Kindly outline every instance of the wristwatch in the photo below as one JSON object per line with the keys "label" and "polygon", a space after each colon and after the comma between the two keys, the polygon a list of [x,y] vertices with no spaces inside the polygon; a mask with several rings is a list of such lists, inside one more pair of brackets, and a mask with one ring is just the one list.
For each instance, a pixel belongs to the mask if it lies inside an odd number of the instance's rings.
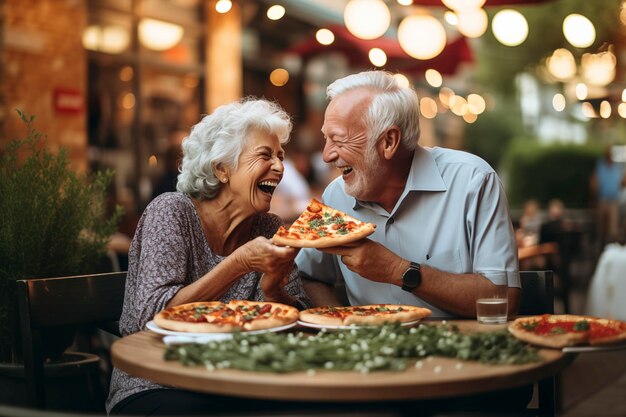
{"label": "wristwatch", "polygon": [[421,271],[421,267],[419,263],[411,262],[409,267],[404,273],[402,277],[402,289],[406,291],[411,292],[420,285],[422,280]]}

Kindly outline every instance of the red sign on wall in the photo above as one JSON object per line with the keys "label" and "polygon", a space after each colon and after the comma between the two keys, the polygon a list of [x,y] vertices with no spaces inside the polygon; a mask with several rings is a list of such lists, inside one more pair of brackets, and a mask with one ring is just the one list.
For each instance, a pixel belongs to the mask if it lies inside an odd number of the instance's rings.
{"label": "red sign on wall", "polygon": [[84,101],[83,94],[79,90],[62,88],[57,88],[53,90],[53,107],[56,113],[76,114],[82,112],[84,108]]}

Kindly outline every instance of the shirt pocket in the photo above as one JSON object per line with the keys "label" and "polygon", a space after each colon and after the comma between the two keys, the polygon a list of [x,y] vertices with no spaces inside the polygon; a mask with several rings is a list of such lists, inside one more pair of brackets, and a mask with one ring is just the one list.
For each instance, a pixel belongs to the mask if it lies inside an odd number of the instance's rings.
{"label": "shirt pocket", "polygon": [[460,254],[458,250],[451,250],[447,251],[438,252],[427,256],[427,260],[422,263],[424,264],[442,271],[453,273],[464,273],[462,264]]}

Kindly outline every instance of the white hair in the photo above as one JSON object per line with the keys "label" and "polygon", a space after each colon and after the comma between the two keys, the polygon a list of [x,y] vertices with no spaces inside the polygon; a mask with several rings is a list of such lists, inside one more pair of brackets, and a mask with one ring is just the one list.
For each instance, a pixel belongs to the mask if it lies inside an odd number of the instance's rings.
{"label": "white hair", "polygon": [[220,164],[233,169],[237,169],[237,162],[246,142],[248,135],[251,131],[260,131],[276,136],[281,144],[288,142],[292,127],[289,115],[277,104],[264,99],[245,98],[239,101],[220,106],[211,114],[206,116],[191,129],[191,134],[182,141],[183,158],[177,183],[177,190],[203,200],[215,197],[221,184],[215,173],[215,168]]}
{"label": "white hair", "polygon": [[415,91],[411,87],[406,88],[399,85],[395,77],[389,72],[376,70],[353,74],[337,80],[327,87],[327,98],[332,101],[335,97],[345,92],[359,88],[369,89],[376,93],[363,117],[364,122],[369,135],[368,139],[371,145],[387,130],[394,125],[400,129],[404,146],[411,150],[416,148],[420,136],[419,117],[419,100]]}

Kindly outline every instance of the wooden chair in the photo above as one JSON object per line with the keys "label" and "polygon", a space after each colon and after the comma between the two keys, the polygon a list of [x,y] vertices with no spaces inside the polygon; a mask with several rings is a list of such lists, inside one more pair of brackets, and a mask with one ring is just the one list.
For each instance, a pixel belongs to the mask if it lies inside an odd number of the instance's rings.
{"label": "wooden chair", "polygon": [[38,408],[46,408],[44,370],[44,355],[42,349],[42,329],[49,328],[92,324],[112,333],[119,335],[117,323],[121,315],[122,310],[126,277],[126,272],[110,273],[53,278],[16,280],[22,337],[24,367],[27,399],[29,404]]}
{"label": "wooden chair", "polygon": [[[520,271],[520,277],[522,289],[518,315],[529,315],[554,314],[554,290],[553,275],[552,271]],[[554,416],[559,408],[555,377],[550,377],[538,382],[538,414],[542,416]]]}

